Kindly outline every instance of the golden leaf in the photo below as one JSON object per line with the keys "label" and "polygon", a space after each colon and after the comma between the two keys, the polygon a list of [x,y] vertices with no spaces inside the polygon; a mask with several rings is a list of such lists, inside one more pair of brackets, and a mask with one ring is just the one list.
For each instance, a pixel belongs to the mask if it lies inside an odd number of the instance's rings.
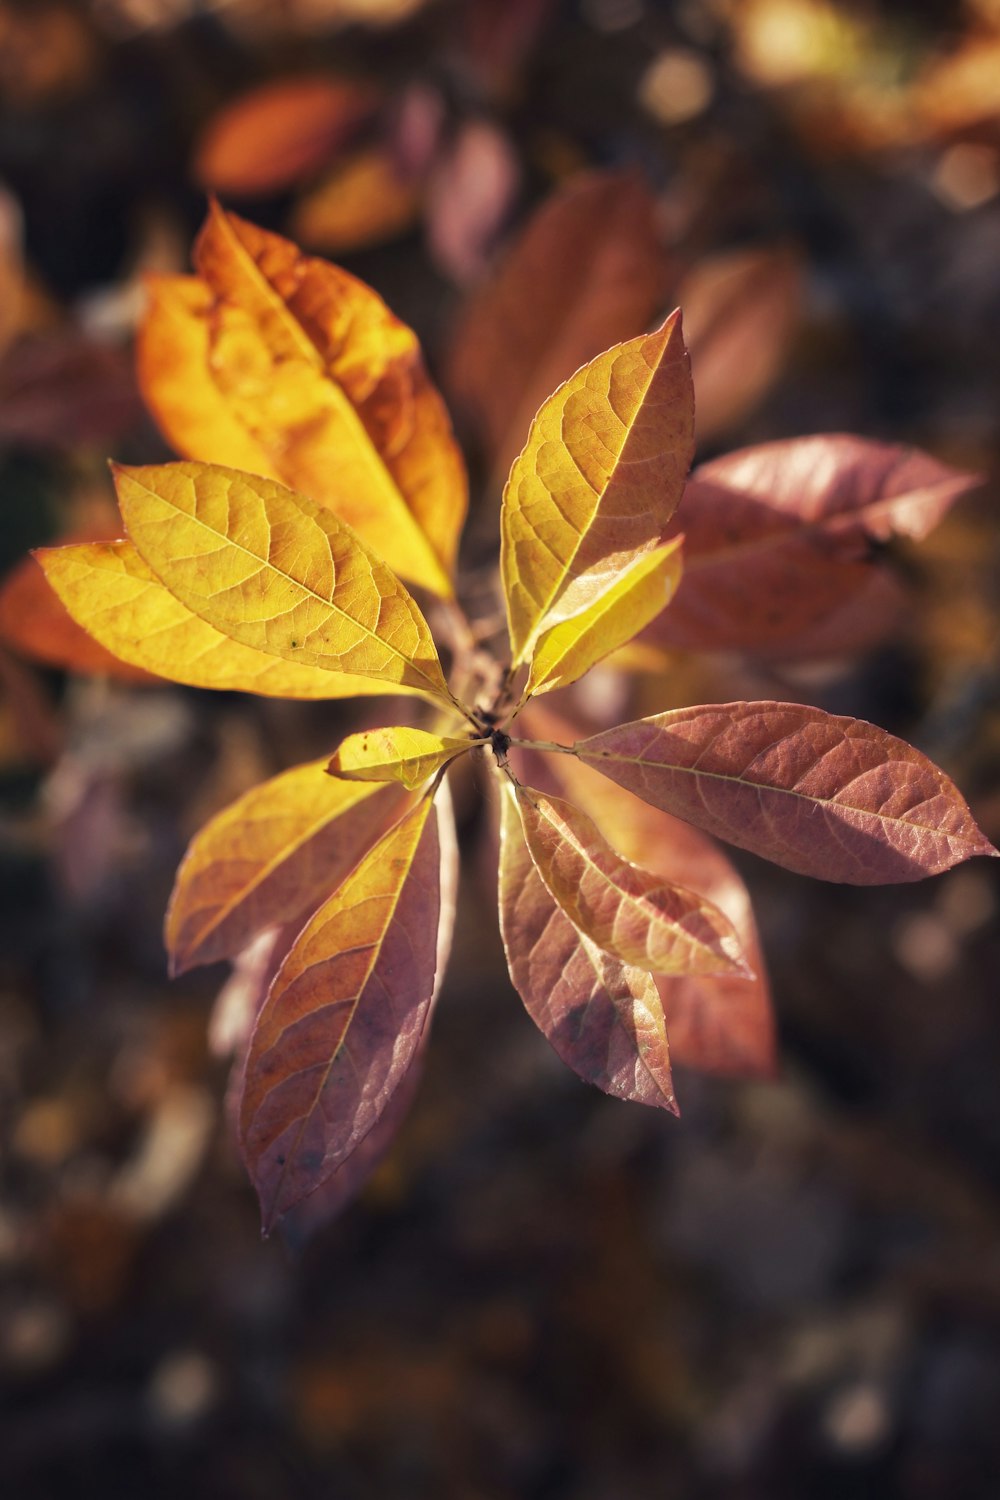
{"label": "golden leaf", "polygon": [[[272,475],[333,510],[400,574],[446,597],[466,505],[466,476],[445,406],[426,374],[416,337],[364,283],[322,260],[302,255],[293,243],[213,207],[195,251],[201,290],[197,295],[185,280],[154,284],[154,301],[139,341],[144,396],[168,437],[184,454]],[[214,389],[201,410],[190,393],[208,386]]]}
{"label": "golden leaf", "polygon": [[637,554],[659,546],[682,493],[693,450],[693,394],[678,313],[672,314],[658,331],[614,347],[578,371],[543,404],[532,425],[525,448],[513,465],[503,498],[501,566],[515,666],[525,660],[540,633],[581,613],[608,591]]}
{"label": "golden leaf", "polygon": [[255,787],[217,814],[194,838],[177,873],[166,920],[165,941],[174,974],[196,965],[235,956],[258,930],[302,918],[333,890],[401,810],[402,789],[337,782],[325,774],[325,762],[320,760],[291,769]]}
{"label": "golden leaf", "polygon": [[321,699],[415,692],[405,685],[388,686],[370,678],[341,673],[278,658],[231,639],[192,612],[168,591],[128,540],[40,549],[35,554],[50,584],[74,620],[101,645],[123,661],[174,682],[209,689],[248,692],[264,696],[304,699]]}
{"label": "golden leaf", "polygon": [[453,706],[428,626],[414,601],[391,571],[329,510],[269,480],[210,465],[189,462],[114,471],[122,515],[133,543],[169,590],[190,609],[235,641],[295,662],[400,684]]}
{"label": "golden leaf", "polygon": [[580,614],[549,629],[540,638],[532,656],[526,692],[530,695],[551,691],[574,682],[605,657],[628,642],[663,610],[675,592],[682,574],[681,538],[676,538],[654,551],[642,554],[605,593]]}
{"label": "golden leaf", "polygon": [[333,776],[355,781],[381,782],[398,781],[411,790],[418,788],[431,776],[458,756],[468,751],[473,743],[470,739],[449,738],[419,729],[401,726],[368,730],[346,737],[328,764]]}

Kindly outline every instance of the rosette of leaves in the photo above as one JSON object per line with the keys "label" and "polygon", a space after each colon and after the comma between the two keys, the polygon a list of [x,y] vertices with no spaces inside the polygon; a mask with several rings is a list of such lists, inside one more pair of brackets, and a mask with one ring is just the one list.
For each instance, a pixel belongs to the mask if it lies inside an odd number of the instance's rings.
{"label": "rosette of leaves", "polygon": [[[683,544],[675,523],[694,449],[694,398],[679,314],[588,361],[540,406],[503,492],[499,570],[510,648],[489,656],[460,608],[454,565],[467,502],[464,464],[413,334],[356,278],[215,207],[196,246],[196,275],[156,280],[139,347],[145,397],[183,461],[113,471],[126,539],[43,550],[40,563],[71,615],[116,658],[162,677],[197,686],[316,700],[395,692],[426,705],[426,719],[350,735],[327,761],[287,769],[222,812],[195,838],[178,875],[165,930],[173,969],[238,958],[259,1006],[234,1024],[242,1041],[232,1089],[240,1143],[268,1228],[291,1211],[330,1211],[357,1189],[406,1111],[448,949],[456,870],[446,773],[461,757],[478,756],[494,768],[500,793],[500,919],[512,980],[534,1020],[569,1066],[606,1092],[676,1112],[667,1020],[684,1056],[724,1070],[768,1063],[769,1007],[745,888],[711,835],[811,876],[863,884],[919,879],[991,849],[952,782],[920,753],[877,727],[794,703],[738,702],[673,710],[575,739],[536,700],[571,684],[658,619],[679,587],[681,636],[715,646],[744,625],[765,638],[814,626],[864,593],[873,538],[925,531],[971,481],[923,455],[848,438],[809,439],[729,456],[696,473],[683,517],[694,542],[689,578],[681,584]],[[444,628],[441,657],[425,612],[407,586],[422,590]]]}

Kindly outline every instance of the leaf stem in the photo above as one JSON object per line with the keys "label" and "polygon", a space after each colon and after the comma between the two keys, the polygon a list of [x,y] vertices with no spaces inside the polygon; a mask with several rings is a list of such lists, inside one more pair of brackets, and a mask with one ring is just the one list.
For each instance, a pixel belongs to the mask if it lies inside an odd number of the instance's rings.
{"label": "leaf stem", "polygon": [[574,747],[550,741],[526,739],[519,739],[510,737],[510,746],[575,755],[576,751]]}

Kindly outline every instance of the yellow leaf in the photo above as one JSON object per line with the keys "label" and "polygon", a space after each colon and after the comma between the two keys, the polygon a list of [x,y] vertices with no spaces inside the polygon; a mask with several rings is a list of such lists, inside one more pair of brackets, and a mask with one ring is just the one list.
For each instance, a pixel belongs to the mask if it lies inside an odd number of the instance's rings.
{"label": "yellow leaf", "polygon": [[[426,374],[416,337],[364,283],[322,260],[302,255],[293,243],[213,207],[196,248],[201,296],[169,282],[159,308],[155,297],[140,343],[144,393],[162,427],[183,454],[271,475],[337,512],[397,573],[443,596],[451,596],[450,576],[466,506],[466,476],[445,406]],[[189,394],[208,385],[214,390],[201,412]],[[264,456],[250,462],[247,449]]]}
{"label": "yellow leaf", "polygon": [[398,781],[411,790],[419,787],[431,776],[459,755],[468,752],[473,742],[468,738],[448,738],[419,729],[400,726],[365,731],[346,737],[329,763],[329,770],[335,776],[354,781]]}
{"label": "yellow leaf", "polygon": [[586,673],[594,665],[632,639],[669,603],[680,581],[682,567],[681,538],[675,538],[664,546],[643,555],[604,593],[583,612],[543,633],[533,653],[527,691],[528,695],[543,693],[568,685]]}
{"label": "yellow leaf", "polygon": [[237,642],[293,661],[403,685],[454,707],[428,627],[415,602],[391,572],[331,511],[269,480],[210,465],[187,462],[114,471],[119,503],[131,540],[168,589],[190,609]]}
{"label": "yellow leaf", "polygon": [[544,403],[531,426],[526,446],[513,465],[503,498],[501,565],[515,666],[526,660],[540,633],[585,611],[616,582],[623,568],[638,554],[659,546],[682,493],[693,450],[693,393],[678,313],[673,313],[658,331],[616,346],[580,369]]}
{"label": "yellow leaf", "polygon": [[302,918],[333,890],[400,812],[403,790],[338,782],[326,775],[324,760],[295,767],[253,788],[214,817],[194,838],[178,871],[165,925],[165,942],[175,974],[193,966],[235,956],[258,930]]}
{"label": "yellow leaf", "polygon": [[246,692],[283,698],[322,699],[416,691],[400,684],[390,687],[366,677],[328,671],[272,656],[233,640],[193,613],[167,590],[129,541],[115,541],[43,549],[35,553],[51,585],[74,620],[100,644],[122,660],[171,681],[202,688]]}

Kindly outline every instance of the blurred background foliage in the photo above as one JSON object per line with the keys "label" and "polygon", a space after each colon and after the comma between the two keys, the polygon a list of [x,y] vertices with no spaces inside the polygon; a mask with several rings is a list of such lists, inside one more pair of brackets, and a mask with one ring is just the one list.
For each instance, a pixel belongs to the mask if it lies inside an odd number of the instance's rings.
{"label": "blurred background foliage", "polygon": [[[159,925],[183,844],[206,817],[263,776],[327,750],[356,718],[351,709],[205,694],[59,670],[68,650],[25,550],[58,537],[115,534],[105,457],[147,462],[167,454],[137,395],[131,351],[145,272],[183,271],[208,192],[362,275],[418,332],[468,443],[476,500],[466,556],[474,585],[488,563],[504,444],[499,425],[524,392],[502,384],[475,334],[476,303],[548,195],[587,169],[631,170],[642,184],[642,222],[594,224],[545,281],[529,263],[514,291],[545,310],[579,259],[628,256],[650,234],[663,267],[647,316],[681,301],[694,348],[702,459],[741,444],[836,429],[921,445],[954,465],[996,476],[1000,347],[1000,5],[991,0],[114,0],[0,0],[0,563],[0,1105],[5,1143],[0,1211],[0,1365],[4,1483],[19,1500],[76,1495],[606,1500],[627,1496],[992,1500],[1000,1483],[1000,1045],[996,871],[978,863],[918,887],[866,891],[818,885],[743,856],[773,978],[782,1066],[777,1082],[680,1077],[681,1122],[588,1091],[546,1049],[502,976],[488,860],[463,892],[456,948],[420,1095],[395,1148],[357,1204],[306,1247],[259,1243],[255,1205],[221,1125],[224,1074],[205,1029],[221,968],[167,986]],[[928,540],[897,555],[908,602],[866,654],[787,661],[651,657],[641,679],[595,672],[574,703],[582,717],[731,697],[802,697],[903,733],[956,777],[989,837],[1000,835],[997,491],[994,477]],[[458,786],[465,838],[476,834],[474,786]],[[592,324],[619,316],[591,287]],[[501,399],[485,413],[475,393],[493,385]]]}

